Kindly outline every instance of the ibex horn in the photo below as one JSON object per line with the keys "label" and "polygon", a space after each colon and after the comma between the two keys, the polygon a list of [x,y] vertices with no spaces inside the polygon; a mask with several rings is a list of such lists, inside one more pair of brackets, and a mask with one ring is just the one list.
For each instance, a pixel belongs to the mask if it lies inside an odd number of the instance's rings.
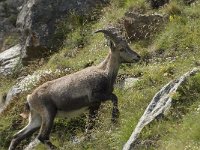
{"label": "ibex horn", "polygon": [[122,38],[115,33],[113,33],[113,32],[109,30],[102,29],[95,32],[96,33],[102,32],[103,33],[110,38],[112,38],[110,39],[114,41],[113,42],[117,43],[123,40],[122,39]]}

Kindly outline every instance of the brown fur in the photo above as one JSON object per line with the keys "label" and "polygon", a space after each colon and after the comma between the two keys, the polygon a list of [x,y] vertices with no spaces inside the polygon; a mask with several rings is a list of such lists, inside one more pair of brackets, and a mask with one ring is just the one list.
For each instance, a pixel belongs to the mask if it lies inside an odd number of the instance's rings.
{"label": "brown fur", "polygon": [[[40,131],[38,137],[38,139],[52,149],[56,148],[49,140],[49,136],[54,119],[58,112],[64,112],[70,114],[79,110],[89,109],[89,119],[95,118],[99,107],[102,101],[112,100],[113,104],[112,120],[118,116],[118,101],[117,97],[113,92],[113,86],[121,63],[124,62],[130,63],[137,62],[140,58],[138,54],[134,52],[128,47],[127,43],[123,41],[122,43],[115,43],[111,42],[111,50],[106,58],[103,62],[96,66],[89,67],[77,72],[57,79],[52,81],[47,82],[35,89],[31,95],[27,96],[27,101],[30,107],[29,124],[23,129],[16,134],[10,145],[9,150],[14,150],[18,143],[40,127]],[[93,127],[89,125],[87,129],[91,129]]]}

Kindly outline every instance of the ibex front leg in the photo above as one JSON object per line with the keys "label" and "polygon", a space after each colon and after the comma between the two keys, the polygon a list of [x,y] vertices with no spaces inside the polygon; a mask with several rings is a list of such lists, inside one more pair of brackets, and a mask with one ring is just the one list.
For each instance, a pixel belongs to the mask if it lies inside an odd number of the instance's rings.
{"label": "ibex front leg", "polygon": [[119,114],[118,103],[118,99],[116,95],[112,93],[110,96],[110,98],[113,104],[112,115],[112,119],[110,120],[114,123],[116,123],[117,122],[117,118],[119,118]]}

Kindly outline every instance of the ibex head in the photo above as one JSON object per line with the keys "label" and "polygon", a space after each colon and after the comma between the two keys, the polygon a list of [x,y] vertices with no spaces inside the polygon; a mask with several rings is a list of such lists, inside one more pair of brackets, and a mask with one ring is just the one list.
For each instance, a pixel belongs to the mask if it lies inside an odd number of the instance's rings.
{"label": "ibex head", "polygon": [[108,29],[104,29],[96,31],[95,33],[97,33],[101,32],[105,34],[110,40],[110,44],[111,52],[114,53],[119,53],[120,57],[120,62],[123,63],[131,63],[138,62],[140,60],[140,56],[130,48],[126,40],[121,36],[120,36],[115,28],[110,28]]}

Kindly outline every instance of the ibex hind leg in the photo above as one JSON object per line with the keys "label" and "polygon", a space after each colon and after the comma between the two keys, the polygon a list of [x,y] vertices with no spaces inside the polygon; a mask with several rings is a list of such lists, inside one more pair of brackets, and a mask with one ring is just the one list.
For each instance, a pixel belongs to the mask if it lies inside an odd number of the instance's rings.
{"label": "ibex hind leg", "polygon": [[53,125],[54,119],[56,115],[57,112],[55,107],[53,106],[50,106],[43,108],[43,112],[41,113],[42,119],[42,123],[38,137],[38,138],[42,143],[46,145],[48,149],[52,150],[57,149],[56,146],[55,146],[51,143],[49,138],[51,130]]}
{"label": "ibex hind leg", "polygon": [[88,123],[86,127],[86,134],[90,132],[93,128],[95,124],[95,119],[96,119],[98,115],[98,111],[101,103],[97,103],[93,104],[93,105],[89,107],[89,110]]}
{"label": "ibex hind leg", "polygon": [[38,130],[41,124],[41,116],[37,113],[35,111],[31,111],[29,115],[29,121],[28,125],[21,130],[13,136],[13,138],[9,147],[9,150],[14,150],[21,141],[29,136],[30,136],[37,130]]}

